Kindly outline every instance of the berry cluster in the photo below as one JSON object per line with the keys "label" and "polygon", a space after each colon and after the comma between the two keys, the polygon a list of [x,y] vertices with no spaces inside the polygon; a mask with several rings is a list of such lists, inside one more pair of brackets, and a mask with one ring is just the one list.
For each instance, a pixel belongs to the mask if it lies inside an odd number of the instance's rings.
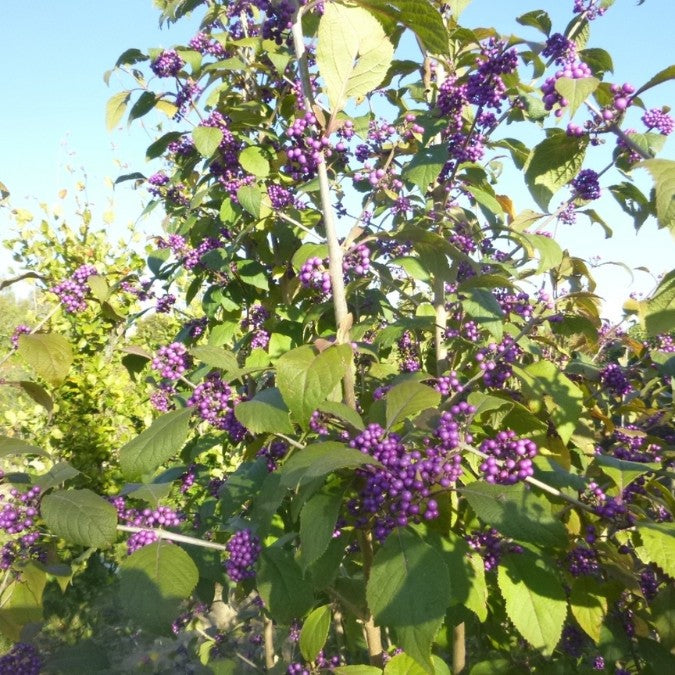
{"label": "berry cluster", "polygon": [[242,331],[251,331],[252,335],[251,343],[250,345],[252,349],[257,348],[265,349],[269,343],[270,335],[263,327],[264,322],[268,319],[270,315],[268,310],[260,304],[256,304],[249,308],[247,315],[243,318],[240,324]]}
{"label": "berry cluster", "polygon": [[498,301],[502,311],[507,318],[512,314],[520,317],[525,320],[531,319],[533,312],[533,306],[527,293],[523,292],[510,292],[507,290],[496,289],[494,294]]}
{"label": "berry cluster", "polygon": [[602,193],[599,184],[599,177],[597,173],[589,168],[581,171],[575,179],[570,183],[574,190],[574,195],[576,198],[588,201],[598,199]]}
{"label": "berry cluster", "polygon": [[554,33],[547,38],[544,49],[541,51],[542,56],[553,59],[555,65],[563,65],[575,62],[577,55],[577,47],[575,42],[569,39],[560,33]]}
{"label": "berry cluster", "polygon": [[635,518],[628,510],[624,500],[610,497],[603,490],[595,481],[591,481],[586,488],[580,495],[580,500],[590,505],[598,516],[608,520],[612,520],[617,527],[628,527],[633,524]]}
{"label": "berry cluster", "polygon": [[622,397],[632,391],[632,386],[619,365],[615,363],[610,363],[600,372],[600,380],[605,389],[614,395]]}
{"label": "berry cluster", "polygon": [[287,174],[297,181],[304,181],[312,179],[317,173],[318,167],[323,158],[331,156],[330,140],[319,132],[316,116],[311,112],[306,112],[303,117],[296,118],[287,130],[286,134],[290,141],[291,145],[286,151],[287,161],[284,168]]}
{"label": "berry cluster", "polygon": [[277,211],[292,206],[298,207],[296,199],[290,190],[276,184],[272,184],[267,187],[267,192],[272,208]]}
{"label": "berry cluster", "polygon": [[490,571],[496,569],[500,562],[502,555],[510,553],[520,553],[524,550],[520,546],[507,541],[502,536],[496,529],[492,528],[483,531],[473,530],[470,535],[466,535],[466,540],[470,548],[478,553],[483,559],[485,571]]}
{"label": "berry cluster", "polygon": [[227,574],[232,581],[236,583],[243,581],[245,579],[255,577],[255,571],[253,568],[262,549],[259,538],[252,533],[250,529],[244,529],[239,531],[232,536],[226,544],[226,548],[229,555],[228,559],[225,564]]}
{"label": "berry cluster", "polygon": [[180,72],[185,63],[174,49],[163,50],[160,55],[152,61],[150,67],[154,74],[161,78],[174,77]]}
{"label": "berry cluster", "polygon": [[[612,440],[611,450],[614,456],[619,459],[642,463],[659,462],[662,460],[662,448],[660,445],[648,442],[644,435],[639,434],[633,435],[620,430],[615,430]],[[625,430],[640,432],[636,425],[626,425]]]}
{"label": "berry cluster", "polygon": [[421,368],[421,362],[418,353],[418,347],[416,343],[413,339],[413,335],[409,331],[405,331],[396,343],[398,351],[399,365],[401,372],[418,372]]}
{"label": "berry cluster", "polygon": [[502,388],[513,373],[511,366],[516,360],[521,353],[521,349],[515,342],[512,337],[507,335],[502,339],[501,343],[490,343],[478,351],[475,358],[483,372],[483,381],[487,387]]}
{"label": "berry cluster", "polygon": [[641,119],[648,129],[655,129],[663,135],[669,135],[675,127],[675,122],[672,116],[663,110],[657,108],[653,108],[644,113]]}
{"label": "berry cluster", "polygon": [[174,407],[171,398],[176,392],[174,386],[170,383],[161,383],[158,389],[152,392],[149,397],[149,401],[154,408],[160,412],[167,412]]}
{"label": "berry cluster", "polygon": [[153,369],[159,373],[161,377],[174,381],[180,379],[190,367],[192,362],[190,357],[184,344],[178,342],[174,342],[160,348],[151,363]]}
{"label": "berry cluster", "polygon": [[591,21],[603,15],[607,11],[607,7],[602,5],[602,3],[598,0],[574,0],[573,9],[573,13],[582,14],[586,20]]}
{"label": "berry cluster", "polygon": [[480,466],[480,471],[484,473],[486,482],[509,485],[521,481],[533,475],[532,458],[536,456],[538,452],[537,445],[529,439],[517,437],[514,431],[507,429],[499,432],[495,438],[483,440],[479,448],[487,456]]}
{"label": "berry cluster", "polygon": [[421,449],[408,449],[397,434],[387,434],[383,428],[376,424],[371,424],[350,442],[350,446],[377,459],[384,468],[367,467],[356,470],[363,482],[357,498],[349,501],[348,509],[359,528],[373,524],[373,531],[377,539],[383,540],[394,527],[404,527],[410,522],[435,519],[439,516],[438,503],[432,496],[434,491],[441,491],[456,482],[462,472],[461,456],[457,451],[462,435],[461,427],[470,413],[470,406],[455,406],[444,414],[432,439],[426,438]]}
{"label": "berry cluster", "polygon": [[593,549],[583,546],[577,546],[568,553],[565,559],[569,571],[574,577],[583,576],[599,576],[602,572],[597,552]]}
{"label": "berry cluster", "polygon": [[226,51],[220,42],[210,38],[205,32],[199,32],[188,42],[190,48],[200,53],[205,56],[208,55],[215,57],[217,59],[224,59],[227,55]]}
{"label": "berry cluster", "polygon": [[236,419],[234,413],[234,408],[240,400],[218,373],[213,372],[208,375],[204,381],[195,388],[187,403],[195,408],[197,415],[218,429],[227,431],[232,441],[236,443],[242,441],[247,431]]}
{"label": "berry cluster", "polygon": [[184,328],[187,332],[190,338],[195,339],[203,335],[208,324],[208,317],[202,317],[197,319],[192,319],[185,323]]}
{"label": "berry cluster", "polygon": [[282,440],[276,440],[265,446],[257,452],[257,457],[265,457],[268,471],[272,472],[277,469],[278,461],[284,458],[288,451],[288,444]]}
{"label": "berry cluster", "polygon": [[327,267],[327,261],[318,257],[309,257],[303,264],[300,270],[298,278],[304,287],[318,291],[324,296],[330,295],[331,287],[330,276]]}
{"label": "berry cluster", "polygon": [[77,268],[70,278],[62,281],[50,290],[57,295],[66,312],[71,313],[77,313],[85,310],[87,305],[85,299],[89,289],[87,283],[89,277],[99,274],[93,265],[84,264]]}
{"label": "berry cluster", "polygon": [[158,299],[156,304],[155,309],[157,313],[169,313],[176,301],[176,297],[172,294],[168,293]]}
{"label": "berry cluster", "polygon": [[0,673],[8,675],[40,675],[43,668],[43,660],[35,646],[29,643],[19,642],[14,644],[10,650],[0,657]]}
{"label": "berry cluster", "polygon": [[[156,528],[177,527],[183,520],[183,516],[169,507],[159,506],[153,509],[148,508],[140,510],[128,506],[124,497],[119,496],[110,499],[118,514],[118,520],[122,523],[130,526],[146,528]],[[130,555],[137,550],[158,540],[157,533],[149,529],[132,534],[127,541],[127,553]]]}
{"label": "berry cluster", "polygon": [[447,375],[443,375],[438,377],[434,386],[435,389],[444,397],[452,395],[456,393],[461,393],[464,388],[459,379],[456,371],[452,371]]}
{"label": "berry cluster", "polygon": [[343,257],[342,267],[346,277],[351,274],[358,277],[365,276],[370,269],[370,251],[366,244],[358,244],[347,251]]}
{"label": "berry cluster", "polygon": [[[40,534],[37,528],[36,520],[39,514],[39,505],[41,490],[38,486],[34,486],[22,493],[17,488],[11,488],[7,494],[0,493],[0,532],[10,536],[0,549],[0,570],[6,570],[17,561],[25,561],[31,559],[41,559],[44,551],[37,544]],[[4,478],[4,473],[0,469],[0,479]]]}
{"label": "berry cluster", "polygon": [[24,324],[18,324],[15,328],[10,339],[12,347],[14,350],[18,349],[19,343],[19,336],[23,334],[31,334],[31,328]]}

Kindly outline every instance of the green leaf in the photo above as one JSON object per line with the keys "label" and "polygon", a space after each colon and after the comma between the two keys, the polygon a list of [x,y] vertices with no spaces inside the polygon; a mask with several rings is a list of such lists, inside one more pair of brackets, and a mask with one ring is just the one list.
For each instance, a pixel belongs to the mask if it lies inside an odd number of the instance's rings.
{"label": "green leaf", "polygon": [[601,78],[605,73],[614,71],[614,64],[611,56],[606,50],[598,48],[589,48],[578,51],[578,55],[579,59],[588,65],[596,76]]}
{"label": "green leaf", "polygon": [[363,430],[365,426],[361,417],[355,410],[343,403],[332,401],[325,401],[317,407],[320,411],[331,415],[346,422],[357,430]]}
{"label": "green leaf", "polygon": [[319,24],[316,57],[318,67],[331,108],[333,112],[340,110],[345,106],[349,98],[361,98],[377,87],[383,80],[391,64],[394,50],[381,25],[368,11],[360,7],[347,6],[336,3],[327,3]]}
{"label": "green leaf", "polygon": [[51,396],[47,392],[44,387],[34,382],[26,380],[22,380],[15,383],[35,402],[45,408],[50,415],[52,414],[54,406],[54,402]]}
{"label": "green leaf", "polygon": [[253,260],[239,260],[236,264],[237,272],[238,276],[244,283],[264,291],[269,291],[269,274],[266,268],[260,262]]}
{"label": "green leaf", "polygon": [[469,293],[469,297],[462,301],[462,307],[467,314],[482,328],[486,328],[496,340],[501,340],[503,336],[503,323],[504,315],[498,301],[492,293],[486,290],[478,288],[474,288]]}
{"label": "green leaf", "polygon": [[375,555],[366,591],[368,606],[378,624],[396,628],[400,646],[428,671],[433,672],[430,661],[432,641],[450,603],[450,579],[448,569],[441,554],[409,530],[396,529],[387,539]]}
{"label": "green leaf", "polygon": [[339,666],[333,669],[333,672],[337,675],[382,675],[382,670],[374,666],[362,665],[348,665],[346,666]]}
{"label": "green leaf", "polygon": [[300,635],[299,644],[300,650],[305,660],[310,662],[314,660],[326,642],[330,626],[331,618],[331,612],[330,605],[323,605],[313,610],[304,622]]}
{"label": "green leaf", "polygon": [[429,671],[418,663],[409,655],[405,653],[401,653],[394,656],[386,665],[384,671],[384,675],[426,675]]}
{"label": "green leaf", "polygon": [[657,564],[669,577],[675,577],[675,525],[668,523],[643,523],[636,527],[642,541],[642,545],[636,548],[636,553],[643,562]]}
{"label": "green leaf", "polygon": [[218,347],[203,345],[205,346],[196,346],[189,349],[191,355],[200,361],[212,367],[224,370],[225,372],[237,370],[239,368],[236,356],[231,351]]}
{"label": "green leaf", "polygon": [[545,361],[540,361],[529,365],[523,369],[513,369],[521,380],[529,396],[536,400],[541,401],[548,397],[550,417],[564,443],[568,442],[576,427],[583,410],[583,392],[551,362]]}
{"label": "green leaf", "polygon": [[263,178],[268,176],[270,171],[270,165],[264,154],[259,147],[251,146],[244,149],[239,156],[239,162],[244,170],[251,174],[255,175],[256,177]]}
{"label": "green leaf", "polygon": [[124,114],[130,99],[131,92],[127,91],[123,91],[112,96],[106,104],[106,111],[105,118],[107,130],[110,131],[118,124]]}
{"label": "green leaf", "polygon": [[551,507],[547,500],[534,494],[521,483],[514,485],[497,485],[476,482],[458,490],[467,500],[478,517],[487,524],[495,528],[504,535],[519,541],[528,542],[543,548],[554,547],[565,548],[568,537],[566,527],[551,515]]}
{"label": "green leaf", "polygon": [[41,489],[43,493],[52,488],[65,482],[70,479],[75,477],[80,474],[70,463],[63,461],[55,464],[45,473],[40,476],[35,482]]}
{"label": "green leaf", "polygon": [[644,168],[648,170],[654,180],[656,211],[659,227],[664,228],[668,228],[675,233],[675,161],[663,159],[650,159],[643,161],[636,165],[636,168]]}
{"label": "green leaf", "polygon": [[134,479],[153,471],[179,451],[183,446],[187,437],[192,408],[184,408],[164,414],[155,420],[150,427],[120,449],[119,454],[119,460],[122,471],[128,478]]}
{"label": "green leaf", "polygon": [[263,549],[261,554],[256,578],[258,591],[272,617],[277,621],[285,625],[289,624],[293,619],[302,617],[308,609],[312,606],[314,599],[310,584],[305,581],[301,570],[290,554],[279,548],[268,548]]}
{"label": "green leaf", "polygon": [[579,625],[597,645],[600,639],[601,628],[607,613],[607,598],[597,593],[599,585],[597,581],[587,576],[581,576],[574,579],[570,596],[570,605],[572,613]]}
{"label": "green leaf", "polygon": [[550,655],[558,644],[567,612],[567,604],[564,590],[557,576],[542,566],[539,559],[526,552],[519,554],[510,554],[503,557],[498,572],[498,584],[505,603],[507,614],[521,635],[536,649],[541,649],[545,655]]}
{"label": "green leaf", "polygon": [[50,384],[57,386],[65,380],[73,360],[72,348],[66,338],[59,334],[50,333],[43,334],[19,335],[19,341],[18,354],[27,361],[36,373]]}
{"label": "green leaf", "polygon": [[300,532],[301,554],[300,558],[301,566],[305,570],[323,555],[331,542],[342,503],[342,492],[335,493],[319,492],[312,496],[304,505],[300,514]]}
{"label": "green leaf", "polygon": [[427,0],[357,0],[357,3],[370,9],[374,16],[378,18],[382,15],[403,24],[414,32],[427,50],[434,54],[448,54],[448,42],[447,33],[442,17],[436,8]]}
{"label": "green leaf", "polygon": [[269,475],[264,457],[252,462],[242,462],[233,473],[229,475],[220,493],[223,515],[226,517],[240,511],[243,504],[260,491],[262,485]]}
{"label": "green leaf", "polygon": [[87,278],[87,283],[94,297],[102,303],[106,302],[109,298],[111,294],[110,288],[104,278],[98,275],[94,275]]}
{"label": "green leaf", "polygon": [[650,604],[652,617],[662,643],[667,649],[672,650],[675,646],[675,585],[668,584],[661,588],[656,597]]}
{"label": "green leaf", "polygon": [[196,148],[201,155],[206,158],[213,156],[223,139],[223,132],[219,129],[215,127],[197,126],[193,130],[191,135]]}
{"label": "green leaf", "polygon": [[310,416],[328,397],[340,382],[351,362],[352,356],[352,349],[350,345],[333,345],[318,354],[308,345],[291,350],[279,358],[276,365],[276,383],[291,413],[304,429],[308,428]]}
{"label": "green leaf", "polygon": [[14,455],[33,455],[45,457],[50,457],[49,453],[42,449],[18,438],[5,436],[0,436],[0,457],[4,457]]}
{"label": "green leaf", "polygon": [[657,85],[670,80],[675,79],[675,65],[671,65],[659,72],[643,85],[635,92],[634,96],[638,96],[643,92]]}
{"label": "green leaf", "polygon": [[550,201],[554,194],[577,175],[583,164],[587,144],[585,140],[567,136],[566,132],[558,131],[539,143],[534,149],[527,164],[525,178],[529,189],[536,203],[543,209],[547,209]]}
{"label": "green leaf", "polygon": [[73,544],[97,548],[106,547],[114,542],[116,537],[117,513],[113,505],[98,495],[87,489],[57,491],[47,495],[41,501],[41,513],[51,532]]}
{"label": "green leaf", "polygon": [[652,337],[661,333],[669,333],[675,324],[675,269],[665,275],[650,298],[640,302],[638,306],[640,318],[648,337]]}
{"label": "green leaf", "polygon": [[440,402],[440,394],[432,388],[415,381],[405,381],[391,388],[386,396],[386,423],[388,429],[409,417],[424,410],[437,407]]}
{"label": "green leaf", "polygon": [[271,208],[267,194],[262,192],[260,187],[256,185],[244,185],[237,190],[237,199],[243,208],[257,219],[266,218],[271,212]]}
{"label": "green leaf", "polygon": [[648,464],[618,459],[609,455],[597,454],[593,462],[598,465],[604,473],[610,477],[621,491],[636,478],[656,468],[660,468],[655,464]]}
{"label": "green leaf", "polygon": [[174,130],[163,135],[156,141],[149,145],[146,151],[146,159],[149,160],[162,156],[171,143],[179,140],[184,135]]}
{"label": "green leaf", "polygon": [[64,675],[87,672],[92,673],[109,671],[111,665],[106,652],[102,650],[100,644],[91,640],[78,639],[77,644],[61,647],[48,659],[49,671]]}
{"label": "green leaf", "polygon": [[158,99],[155,93],[148,91],[144,91],[134,104],[129,112],[127,123],[130,124],[135,120],[145,115],[153,109]]}
{"label": "green leaf", "polygon": [[447,145],[434,145],[415,154],[411,160],[406,165],[402,173],[403,178],[418,187],[424,195],[428,188],[435,182],[448,159],[448,152]]}
{"label": "green leaf", "polygon": [[334,441],[328,441],[308,446],[292,455],[284,464],[280,471],[282,478],[282,483],[287,487],[295,489],[311,481],[343,468],[357,468],[365,464],[381,465],[376,460],[356,449]]}
{"label": "green leaf", "polygon": [[242,402],[235,406],[234,412],[237,420],[252,433],[256,434],[263,433],[277,433],[292,434],[294,430],[289,418],[289,412],[277,388],[269,388],[261,391],[252,399]]}
{"label": "green leaf", "polygon": [[[8,574],[5,580],[7,582],[0,591],[0,631],[15,642],[21,641],[24,626],[40,623],[43,617],[43,604],[42,599],[47,580],[45,571],[30,561],[21,571],[20,577],[10,583]],[[17,672],[9,667],[6,672]]]}
{"label": "green leaf", "polygon": [[577,79],[562,77],[555,81],[555,88],[558,94],[568,101],[568,107],[571,118],[578,109],[599,86],[600,80],[594,77],[589,77]]}
{"label": "green leaf", "polygon": [[534,27],[544,34],[548,36],[550,33],[552,25],[549,15],[544,10],[533,10],[518,17],[516,20],[520,25]]}
{"label": "green leaf", "polygon": [[178,612],[181,601],[189,597],[196,586],[199,578],[199,571],[191,558],[181,547],[166,541],[159,541],[138,549],[121,563],[119,571],[120,579],[120,596],[121,606],[127,614],[148,630],[163,633],[169,632],[171,624]]}

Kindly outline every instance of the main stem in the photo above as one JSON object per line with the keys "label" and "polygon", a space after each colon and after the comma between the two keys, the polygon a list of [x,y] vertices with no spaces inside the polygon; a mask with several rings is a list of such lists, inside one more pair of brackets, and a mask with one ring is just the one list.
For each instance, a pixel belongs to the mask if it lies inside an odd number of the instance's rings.
{"label": "main stem", "polygon": [[[321,156],[317,167],[322,213],[329,255],[329,272],[333,301],[338,343],[349,343],[350,317],[346,297],[343,273],[343,253],[337,235],[333,210],[330,198],[331,192],[327,169],[323,156]],[[306,111],[312,110],[314,105],[302,29],[302,8],[300,8],[292,27],[292,36],[302,84],[303,103]],[[353,368],[349,367],[343,379],[343,391],[345,403],[356,410],[356,403]]]}
{"label": "main stem", "polygon": [[[383,652],[381,636],[381,631],[375,624],[373,616],[369,611],[367,619],[364,622],[364,627],[369,654],[370,664],[379,667],[383,667]],[[363,564],[364,578],[367,585],[372,567],[373,559],[372,536],[371,531],[363,531],[359,533],[359,543],[363,558]]]}

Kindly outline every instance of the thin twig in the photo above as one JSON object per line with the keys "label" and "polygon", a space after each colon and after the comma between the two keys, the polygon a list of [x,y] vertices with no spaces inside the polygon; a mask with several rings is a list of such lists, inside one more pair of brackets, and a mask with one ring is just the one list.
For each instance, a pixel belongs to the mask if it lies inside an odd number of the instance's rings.
{"label": "thin twig", "polygon": [[226,545],[200,539],[193,537],[172,532],[159,528],[151,528],[122,525],[117,524],[117,530],[125,532],[137,533],[140,532],[153,532],[157,535],[159,539],[164,539],[201,547],[214,549],[222,551],[227,551]]}

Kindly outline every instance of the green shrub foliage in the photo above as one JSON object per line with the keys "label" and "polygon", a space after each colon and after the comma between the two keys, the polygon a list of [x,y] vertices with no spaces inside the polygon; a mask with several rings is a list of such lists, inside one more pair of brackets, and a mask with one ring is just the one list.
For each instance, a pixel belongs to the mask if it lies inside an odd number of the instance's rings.
{"label": "green shrub foliage", "polygon": [[[38,323],[17,333],[10,363],[24,364],[23,394],[54,411],[0,439],[3,474],[0,630],[13,644],[1,659],[8,672],[363,673],[672,672],[673,579],[675,575],[672,396],[675,275],[666,274],[650,297],[624,306],[641,326],[630,332],[601,320],[591,265],[556,243],[556,228],[610,228],[602,214],[604,199],[615,199],[638,231],[649,216],[673,230],[673,161],[656,157],[674,123],[666,108],[648,107],[653,87],[675,76],[673,67],[634,85],[613,78],[611,55],[586,43],[612,1],[575,0],[568,26],[555,26],[543,9],[519,17],[523,38],[461,24],[465,2],[417,0],[238,1],[155,0],[166,23],[197,12],[203,19],[195,38],[172,49],[124,52],[114,68],[130,76],[131,89],[114,94],[107,108],[108,126],[154,114],[163,120],[146,156],[162,164],[156,173],[122,176],[150,191],[151,205],[167,215],[147,259],[150,288],[132,254],[104,255],[104,236],[58,243],[59,259],[44,257],[24,230],[16,253],[61,303]],[[149,310],[168,317],[153,327],[138,321]],[[654,189],[644,194],[633,178],[649,176]],[[44,429],[58,421],[59,443]],[[56,236],[45,229],[42,251]]]}

